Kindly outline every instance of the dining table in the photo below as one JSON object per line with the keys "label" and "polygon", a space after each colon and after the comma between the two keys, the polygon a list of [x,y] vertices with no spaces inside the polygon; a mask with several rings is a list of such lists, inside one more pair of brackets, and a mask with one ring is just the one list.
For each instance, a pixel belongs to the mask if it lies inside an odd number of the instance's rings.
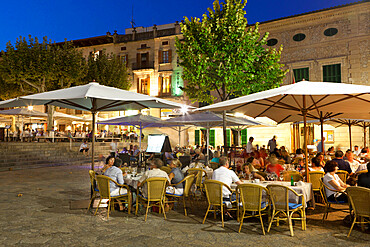
{"label": "dining table", "polygon": [[[299,194],[303,194],[306,203],[306,207],[308,202],[314,207],[315,203],[313,195],[312,184],[310,183],[300,181],[298,182],[294,182],[294,186],[291,185],[291,182],[279,181],[268,181],[248,180],[242,180],[240,181],[244,184],[248,184],[248,183],[260,185],[264,187],[267,187],[267,185],[272,184],[281,185],[286,186],[292,189]],[[300,197],[297,197],[293,192],[289,192],[289,201],[292,203],[300,203]],[[230,189],[236,190],[237,186],[237,184],[233,183],[230,187],[232,188]]]}

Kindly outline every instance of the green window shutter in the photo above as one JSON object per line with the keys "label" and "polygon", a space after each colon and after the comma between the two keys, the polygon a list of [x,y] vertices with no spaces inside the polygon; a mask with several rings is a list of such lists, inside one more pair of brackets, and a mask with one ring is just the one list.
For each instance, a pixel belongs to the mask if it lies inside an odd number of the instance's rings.
{"label": "green window shutter", "polygon": [[294,77],[296,82],[302,81],[303,79],[307,81],[309,81],[309,68],[307,67],[308,68],[293,69]]}
{"label": "green window shutter", "polygon": [[200,130],[195,130],[195,145],[200,145]]}
{"label": "green window shutter", "polygon": [[231,145],[230,138],[231,140],[231,133],[230,129],[228,129],[226,130],[227,142],[227,146],[230,147]]}
{"label": "green window shutter", "polygon": [[241,139],[242,145],[246,145],[248,141],[247,140],[247,129],[243,129],[242,131],[241,129]]}
{"label": "green window shutter", "polygon": [[327,65],[323,66],[323,81],[326,82],[334,82],[341,83],[341,64],[336,64],[332,65]]}
{"label": "green window shutter", "polygon": [[215,131],[214,129],[210,129],[209,134],[209,145],[212,145],[215,149]]}

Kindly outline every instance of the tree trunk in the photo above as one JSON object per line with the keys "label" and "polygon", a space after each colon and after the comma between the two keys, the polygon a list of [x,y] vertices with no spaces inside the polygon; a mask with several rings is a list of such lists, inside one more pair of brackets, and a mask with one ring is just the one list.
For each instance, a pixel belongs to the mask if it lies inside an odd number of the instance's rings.
{"label": "tree trunk", "polygon": [[55,106],[49,105],[47,105],[48,109],[47,126],[47,131],[53,131],[54,129],[54,116]]}

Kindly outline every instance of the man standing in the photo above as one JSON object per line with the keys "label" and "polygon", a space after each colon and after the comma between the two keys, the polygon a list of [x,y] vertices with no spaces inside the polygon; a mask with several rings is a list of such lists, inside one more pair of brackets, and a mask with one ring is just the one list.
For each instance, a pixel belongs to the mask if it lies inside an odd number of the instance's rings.
{"label": "man standing", "polygon": [[325,150],[325,142],[324,144],[325,140],[325,137],[323,137],[323,139],[318,143],[317,148],[317,152],[323,152],[324,154]]}
{"label": "man standing", "polygon": [[246,146],[246,152],[249,156],[252,152],[253,150],[253,145],[252,143],[254,139],[255,138],[251,137],[250,136],[249,141]]}
{"label": "man standing", "polygon": [[276,140],[276,136],[272,136],[274,137],[270,140],[269,141],[267,145],[267,149],[268,149],[270,153],[274,152],[275,148],[277,147]]}
{"label": "man standing", "polygon": [[343,170],[347,171],[349,175],[352,173],[351,167],[347,161],[343,160],[344,153],[340,150],[339,150],[335,152],[335,159],[332,160],[334,161],[338,164],[338,168],[339,170]]}
{"label": "man standing", "polygon": [[361,152],[361,151],[357,145],[355,145],[354,148],[354,153],[353,151],[354,155],[359,156]]}
{"label": "man standing", "polygon": [[115,157],[118,147],[117,140],[113,139],[112,138],[112,142],[110,144],[110,149],[111,147],[110,152],[111,156]]}

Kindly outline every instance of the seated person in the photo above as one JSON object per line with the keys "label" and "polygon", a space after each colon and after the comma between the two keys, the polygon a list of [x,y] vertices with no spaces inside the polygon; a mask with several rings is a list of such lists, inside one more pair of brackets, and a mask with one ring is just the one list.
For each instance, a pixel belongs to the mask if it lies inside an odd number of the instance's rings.
{"label": "seated person", "polygon": [[166,164],[170,164],[172,162],[170,161],[174,159],[173,155],[169,152],[165,152],[164,154],[166,162]]}
{"label": "seated person", "polygon": [[[168,176],[170,180],[171,185],[172,185],[179,183],[182,179],[183,181],[184,176],[180,169],[182,165],[180,161],[177,159],[172,159],[170,163],[171,172]],[[166,188],[166,192],[170,194],[182,195],[183,193],[183,183],[181,183],[175,186],[169,186]]]}
{"label": "seated person", "polygon": [[254,166],[250,163],[246,163],[242,165],[242,170],[239,174],[239,178],[244,179],[251,179],[249,178],[260,179],[262,181],[266,180],[260,175],[256,172],[255,171],[251,171],[250,169],[251,165],[252,167]]}
{"label": "seated person", "polygon": [[336,201],[341,201],[348,202],[348,199],[345,193],[337,193],[334,191],[340,192],[344,192],[349,185],[345,184],[338,176],[336,173],[337,169],[338,171],[338,166],[337,162],[333,161],[328,161],[325,166],[325,171],[326,173],[324,177],[323,176],[323,181],[326,186],[332,190],[325,188],[328,200],[333,201],[338,200]]}
{"label": "seated person", "polygon": [[305,157],[303,149],[299,148],[296,150],[296,153],[295,158],[304,158]]}
{"label": "seated person", "polygon": [[278,160],[274,154],[271,154],[269,158],[268,159],[270,163],[267,167],[266,170],[267,173],[275,173],[279,178],[281,170],[282,171],[284,171],[284,169],[279,163],[278,165]]}
{"label": "seated person", "polygon": [[220,155],[219,151],[215,151],[214,153],[214,157],[213,158],[210,162],[212,162],[219,163]]}
{"label": "seated person", "polygon": [[200,162],[205,162],[205,156],[201,151],[200,149],[196,149],[195,152],[195,156],[194,154],[193,161],[195,162],[199,161]]}
{"label": "seated person", "polygon": [[319,158],[315,157],[313,158],[312,158],[311,162],[312,166],[310,168],[309,166],[309,171],[320,171],[324,172],[324,171],[323,167],[321,167]]}
{"label": "seated person", "polygon": [[260,161],[255,158],[254,157],[254,152],[252,152],[251,155],[252,156],[247,159],[247,163],[253,164],[251,165],[256,169],[252,171],[257,171],[261,169],[263,169],[261,165]]}
{"label": "seated person", "polygon": [[86,140],[84,140],[84,141],[80,146],[79,152],[82,152],[85,156],[89,156],[88,155],[89,148]]}
{"label": "seated person", "polygon": [[140,151],[138,147],[138,145],[134,145],[133,148],[132,156],[130,157],[130,161],[138,161],[140,153]]}
{"label": "seated person", "polygon": [[127,147],[123,147],[122,151],[119,153],[129,153],[129,150],[128,152]]}
{"label": "seated person", "polygon": [[298,158],[297,160],[296,158],[296,163],[294,164],[295,166],[296,171],[297,171],[303,174],[304,172],[305,174],[305,166],[304,159],[302,158]]}
{"label": "seated person", "polygon": [[365,173],[359,174],[357,182],[357,185],[363,187],[370,188],[370,162],[368,163],[367,164],[367,171],[369,171]]}
{"label": "seated person", "polygon": [[[146,171],[143,176],[139,179],[138,186],[139,188],[141,185],[146,179],[155,177],[159,177],[166,178],[170,184],[170,180],[166,172],[159,168],[163,166],[163,162],[162,160],[158,158],[154,158],[151,162],[149,168],[151,169],[147,171]],[[143,194],[146,198],[147,194],[147,184],[144,184],[142,191]]]}
{"label": "seated person", "polygon": [[338,166],[338,169],[341,170],[347,171],[349,175],[353,174],[350,166],[348,162],[344,160],[343,159],[344,154],[343,151],[339,150],[335,152],[335,159],[331,160],[336,162]]}
{"label": "seated person", "polygon": [[316,158],[318,158],[320,162],[320,166],[322,167],[326,166],[325,165],[324,157],[325,159],[324,154],[325,153],[319,152],[316,154]]}
{"label": "seated person", "polygon": [[360,165],[360,163],[356,160],[354,158],[354,153],[352,151],[348,151],[346,152],[347,162],[349,163],[352,173],[355,173]]}
{"label": "seated person", "polygon": [[[229,170],[229,162],[227,157],[223,156],[222,156],[219,161],[220,163],[220,167],[215,170],[214,171],[212,175],[212,179],[215,180],[222,182],[230,187],[233,182],[237,184],[241,184],[241,182],[238,177],[233,170]],[[236,199],[236,195],[231,193],[227,188],[223,187],[222,190],[222,194],[225,201],[233,201]]]}

